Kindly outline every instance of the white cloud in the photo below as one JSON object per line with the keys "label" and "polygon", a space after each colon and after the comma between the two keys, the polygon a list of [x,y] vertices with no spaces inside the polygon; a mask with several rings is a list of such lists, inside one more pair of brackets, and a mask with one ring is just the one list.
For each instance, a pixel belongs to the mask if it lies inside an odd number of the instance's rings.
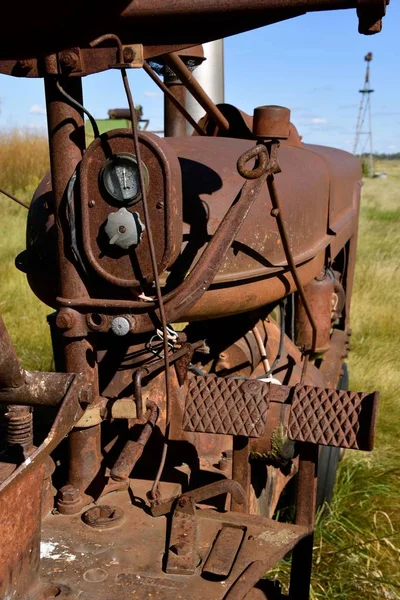
{"label": "white cloud", "polygon": [[45,115],[46,113],[46,109],[40,105],[36,104],[35,104],[31,106],[28,113],[40,115]]}
{"label": "white cloud", "polygon": [[163,94],[161,92],[155,91],[144,91],[143,95],[146,97],[161,97]]}
{"label": "white cloud", "polygon": [[326,124],[328,122],[327,119],[318,117],[315,117],[310,120],[311,124]]}

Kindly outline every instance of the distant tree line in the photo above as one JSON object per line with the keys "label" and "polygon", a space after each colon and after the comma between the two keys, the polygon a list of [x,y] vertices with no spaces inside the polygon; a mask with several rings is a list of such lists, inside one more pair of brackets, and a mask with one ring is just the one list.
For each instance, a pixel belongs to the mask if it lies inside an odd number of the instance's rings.
{"label": "distant tree line", "polygon": [[[381,160],[400,160],[400,152],[396,152],[398,153],[393,153],[389,154],[385,153],[374,153],[373,155],[374,159]],[[363,159],[367,159],[370,155],[366,153],[363,154],[358,156]]]}

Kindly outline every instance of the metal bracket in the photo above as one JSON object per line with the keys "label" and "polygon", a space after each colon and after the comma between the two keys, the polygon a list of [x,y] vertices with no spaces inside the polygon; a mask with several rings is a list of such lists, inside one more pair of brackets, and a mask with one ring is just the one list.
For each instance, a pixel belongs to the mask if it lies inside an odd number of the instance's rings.
{"label": "metal bracket", "polygon": [[183,495],[177,501],[172,517],[166,568],[166,573],[171,574],[190,575],[194,574],[198,562],[197,551],[197,527],[195,501],[190,495]]}

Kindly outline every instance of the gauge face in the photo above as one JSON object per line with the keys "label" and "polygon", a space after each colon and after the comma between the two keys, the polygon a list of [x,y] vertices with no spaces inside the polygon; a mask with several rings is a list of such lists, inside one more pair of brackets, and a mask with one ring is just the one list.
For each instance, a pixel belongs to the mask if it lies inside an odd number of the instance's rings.
{"label": "gauge face", "polygon": [[[140,200],[141,196],[140,184],[138,166],[136,158],[133,154],[125,153],[120,153],[112,156],[106,163],[102,171],[101,176],[103,184],[107,192],[112,198],[120,203],[127,204],[131,204]],[[144,174],[146,188],[148,183],[148,175],[146,167],[142,163]]]}

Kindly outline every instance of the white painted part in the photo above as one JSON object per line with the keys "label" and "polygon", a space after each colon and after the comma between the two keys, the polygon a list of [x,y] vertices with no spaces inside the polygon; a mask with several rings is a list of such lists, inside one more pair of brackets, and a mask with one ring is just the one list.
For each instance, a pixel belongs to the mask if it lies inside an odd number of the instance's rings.
{"label": "white painted part", "polygon": [[[203,63],[194,70],[193,74],[194,76],[215,104],[223,103],[225,101],[224,92],[224,40],[217,40],[203,45],[204,55],[206,59]],[[186,93],[186,108],[197,123],[205,114],[205,111],[189,92]],[[187,123],[186,128],[187,135],[191,135],[193,131],[191,124]]]}
{"label": "white painted part", "polygon": [[40,548],[40,554],[41,558],[46,558],[56,560],[60,559],[67,562],[71,562],[77,559],[76,555],[70,553],[63,550],[63,546],[56,542],[46,541],[41,541]]}
{"label": "white painted part", "polygon": [[282,383],[277,379],[271,376],[267,377],[261,378],[259,378],[259,380],[264,382],[271,383],[278,385],[282,385]]}

